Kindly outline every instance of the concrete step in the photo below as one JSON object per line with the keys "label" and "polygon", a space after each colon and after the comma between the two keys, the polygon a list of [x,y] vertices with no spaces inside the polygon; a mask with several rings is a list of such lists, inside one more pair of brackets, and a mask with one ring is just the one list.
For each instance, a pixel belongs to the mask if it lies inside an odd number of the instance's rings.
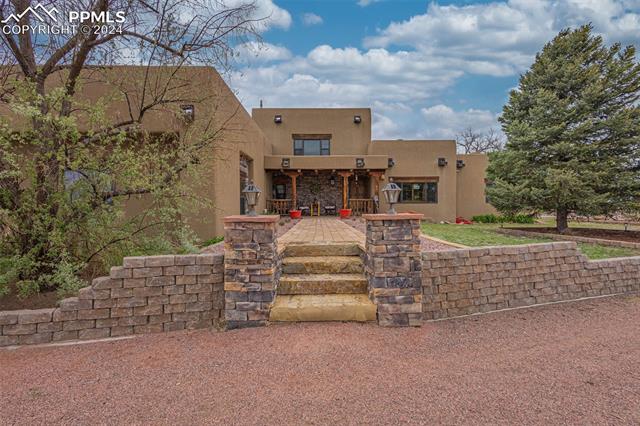
{"label": "concrete step", "polygon": [[376,320],[376,307],[365,294],[329,294],[325,295],[278,295],[275,300],[270,312],[270,321],[274,322],[283,321],[289,322],[304,321],[354,321],[363,322]]}
{"label": "concrete step", "polygon": [[281,276],[278,288],[277,293],[285,295],[300,294],[361,294],[367,292],[367,281],[363,274],[286,274]]}
{"label": "concrete step", "polygon": [[341,274],[339,273],[356,274],[363,273],[363,265],[359,256],[302,256],[300,257],[285,257],[282,261],[282,270],[283,274]]}
{"label": "concrete step", "polygon": [[325,243],[321,242],[315,243],[292,243],[287,245],[284,252],[285,257],[318,256],[359,256],[362,251],[358,245],[359,244],[348,242],[329,242]]}

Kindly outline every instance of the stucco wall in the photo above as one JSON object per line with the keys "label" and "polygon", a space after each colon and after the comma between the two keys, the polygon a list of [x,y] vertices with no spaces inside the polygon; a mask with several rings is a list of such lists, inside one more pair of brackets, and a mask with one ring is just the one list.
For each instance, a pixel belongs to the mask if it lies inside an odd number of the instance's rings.
{"label": "stucco wall", "polygon": [[210,327],[221,318],[224,301],[223,255],[202,254],[198,255],[175,255],[125,258],[122,267],[112,267],[109,277],[96,278],[90,287],[81,289],[78,296],[62,300],[57,308],[33,310],[0,311],[0,346],[44,343],[80,339],[91,339]]}
{"label": "stucco wall", "polygon": [[575,242],[555,242],[549,243],[515,246],[494,247],[423,253],[423,314],[425,319],[437,319],[532,305],[588,297],[640,291],[640,257],[635,257],[590,261],[579,251]]}
{"label": "stucco wall", "polygon": [[[285,108],[253,108],[252,117],[271,143],[272,149],[271,155],[293,155],[293,134],[331,134],[330,155],[345,155],[366,154],[371,138],[371,110],[367,108],[319,108],[307,109]],[[282,124],[276,124],[273,117],[277,114],[282,115]],[[359,115],[362,120],[359,124],[354,123],[354,115]]]}
{"label": "stucco wall", "polygon": [[456,217],[461,217],[469,219],[476,215],[488,214],[497,212],[495,208],[486,202],[485,190],[486,186],[486,171],[488,164],[488,158],[486,154],[458,154],[457,159],[462,160],[465,166],[457,171],[456,196]]}
{"label": "stucco wall", "polygon": [[[456,216],[456,148],[455,141],[451,140],[418,141],[390,140],[380,141],[376,140],[371,143],[370,154],[385,154],[394,159],[395,165],[386,171],[386,177],[392,177],[398,180],[408,178],[417,178],[416,181],[424,181],[424,178],[434,178],[438,180],[438,204],[420,203],[401,203],[396,206],[396,210],[400,212],[415,212],[424,214],[426,220],[441,221],[454,221]],[[444,157],[449,163],[443,167],[439,167],[437,161],[439,157]],[[384,197],[380,196],[382,212],[389,208],[384,201]],[[382,181],[380,187],[383,188],[388,181]]]}

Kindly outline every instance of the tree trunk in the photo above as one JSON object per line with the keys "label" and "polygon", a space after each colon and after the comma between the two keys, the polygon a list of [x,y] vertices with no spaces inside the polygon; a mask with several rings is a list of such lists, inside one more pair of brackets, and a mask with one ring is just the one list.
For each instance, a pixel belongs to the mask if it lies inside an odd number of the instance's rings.
{"label": "tree trunk", "polygon": [[563,208],[558,208],[556,211],[556,228],[558,232],[559,233],[564,234],[568,228],[568,210]]}

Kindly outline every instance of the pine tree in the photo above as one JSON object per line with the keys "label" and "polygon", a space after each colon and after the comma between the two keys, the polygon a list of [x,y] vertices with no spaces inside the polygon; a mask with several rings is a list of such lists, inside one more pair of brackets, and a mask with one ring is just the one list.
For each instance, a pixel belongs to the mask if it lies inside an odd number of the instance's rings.
{"label": "pine tree", "polygon": [[491,155],[488,177],[492,183],[487,192],[491,202],[498,210],[511,213],[518,211],[556,211],[557,231],[564,232],[567,228],[567,218],[570,213],[587,214],[601,214],[638,209],[640,205],[640,68],[635,58],[635,49],[632,45],[622,48],[618,42],[607,49],[601,37],[593,35],[591,25],[586,25],[574,30],[564,29],[538,53],[532,66],[520,79],[518,88],[512,91],[500,121],[508,139],[505,150]]}

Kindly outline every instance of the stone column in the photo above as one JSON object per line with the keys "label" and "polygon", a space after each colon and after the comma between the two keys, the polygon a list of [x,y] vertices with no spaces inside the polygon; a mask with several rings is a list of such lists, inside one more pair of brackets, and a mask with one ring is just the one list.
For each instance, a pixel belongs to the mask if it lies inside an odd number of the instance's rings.
{"label": "stone column", "polygon": [[380,326],[420,326],[422,322],[422,262],[420,252],[420,222],[423,214],[372,214],[363,216],[366,220],[366,249],[365,270],[368,282],[369,297],[376,303],[378,322]]}
{"label": "stone column", "polygon": [[224,272],[225,306],[225,317],[227,329],[258,326],[265,325],[268,319],[271,306],[274,301],[280,266],[277,247],[276,223],[279,217],[275,215],[267,216],[230,216],[224,218],[225,240]]}

